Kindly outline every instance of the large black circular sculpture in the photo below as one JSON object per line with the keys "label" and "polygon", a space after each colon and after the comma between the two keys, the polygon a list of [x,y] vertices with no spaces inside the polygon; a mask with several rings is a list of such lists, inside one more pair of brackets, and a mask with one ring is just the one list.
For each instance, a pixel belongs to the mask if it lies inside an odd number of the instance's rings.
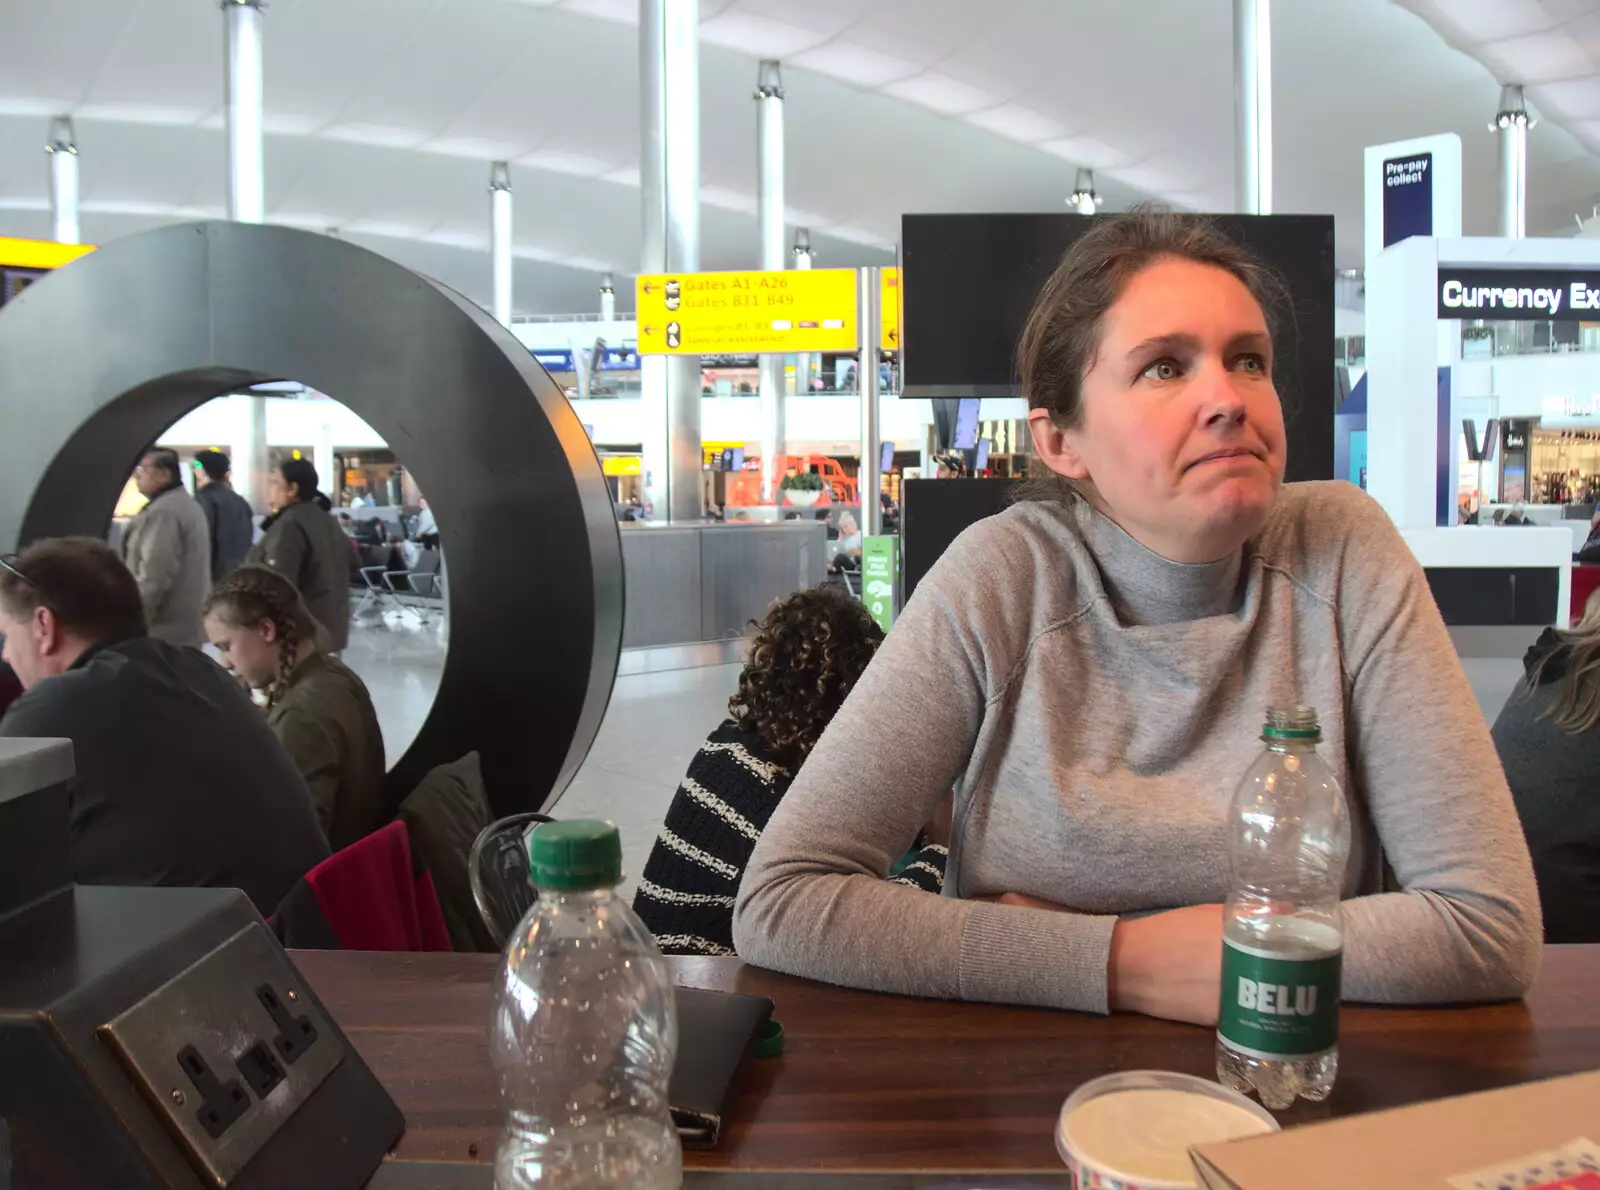
{"label": "large black circular sculpture", "polygon": [[436,512],[449,569],[450,644],[434,706],[410,748],[389,774],[392,805],[430,768],[477,750],[497,813],[537,809],[566,785],[586,755],[602,720],[616,673],[625,604],[620,539],[604,477],[592,445],[561,391],[516,339],[470,300],[379,255],[333,238],[281,228],[207,221],[173,226],[115,241],[30,287],[0,312],[0,550],[54,535],[105,535],[116,499],[141,450],[181,416],[214,396],[267,380],[294,379],[337,397],[375,428],[418,478]]}

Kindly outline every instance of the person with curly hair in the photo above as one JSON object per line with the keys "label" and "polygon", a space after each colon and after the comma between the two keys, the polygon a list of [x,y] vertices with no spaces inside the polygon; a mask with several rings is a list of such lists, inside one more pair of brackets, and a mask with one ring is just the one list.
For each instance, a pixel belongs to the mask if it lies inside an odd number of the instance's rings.
{"label": "person with curly hair", "polygon": [[[671,805],[636,892],[633,906],[666,954],[733,955],[732,914],[741,876],[762,830],[810,752],[875,653],[884,635],[862,605],[834,588],[799,591],[771,609],[752,640],[736,694],[729,701],[730,718],[712,732],[691,763]],[[946,849],[933,843],[924,845],[895,881],[936,894],[942,885]]]}
{"label": "person with curly hair", "polygon": [[373,703],[365,685],[353,671],[318,646],[319,625],[295,586],[282,575],[264,565],[246,565],[226,576],[213,590],[204,608],[204,627],[224,666],[266,697],[266,719],[309,786],[320,825],[334,851],[352,844],[381,825],[385,764],[383,740]]}

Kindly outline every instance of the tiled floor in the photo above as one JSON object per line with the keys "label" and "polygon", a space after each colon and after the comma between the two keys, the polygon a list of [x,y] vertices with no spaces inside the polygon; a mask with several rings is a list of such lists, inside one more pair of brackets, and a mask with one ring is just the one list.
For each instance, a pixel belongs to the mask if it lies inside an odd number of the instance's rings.
{"label": "tiled floor", "polygon": [[422,627],[407,618],[393,617],[375,624],[352,623],[349,646],[342,655],[344,661],[363,678],[373,699],[384,737],[387,759],[391,765],[405,752],[426,718],[434,702],[444,664],[446,638],[438,626]]}
{"label": "tiled floor", "polygon": [[[727,701],[737,687],[739,665],[715,666],[618,678],[605,719],[584,766],[550,812],[564,818],[595,817],[616,821],[622,831],[626,892],[631,889],[643,866],[682,774],[705,736],[726,716]],[[421,628],[392,618],[387,624],[354,627],[345,659],[366,680],[378,711],[391,763],[408,746],[432,705],[443,663],[445,637],[437,628]],[[1492,723],[1521,673],[1520,660],[1497,658],[1464,658],[1465,668],[1486,718]]]}
{"label": "tiled floor", "polygon": [[1463,666],[1488,722],[1493,725],[1511,692],[1524,672],[1521,659],[1463,657]]}
{"label": "tiled floor", "polygon": [[[617,680],[604,722],[584,765],[554,808],[546,811],[563,818],[594,817],[615,821],[621,830],[624,852],[625,891],[630,891],[654,842],[678,782],[703,739],[726,715],[727,701],[736,688],[739,666],[730,665],[622,677]],[[431,708],[443,667],[444,639],[436,629],[421,629],[392,617],[380,626],[353,626],[345,660],[368,683],[384,734],[387,755],[391,763],[404,752]]]}
{"label": "tiled floor", "polygon": [[616,821],[621,831],[624,853],[625,889],[631,889],[656,838],[677,785],[704,738],[726,717],[728,699],[736,689],[740,666],[728,665],[618,678],[605,720],[585,763],[552,812],[562,818],[595,817]]}

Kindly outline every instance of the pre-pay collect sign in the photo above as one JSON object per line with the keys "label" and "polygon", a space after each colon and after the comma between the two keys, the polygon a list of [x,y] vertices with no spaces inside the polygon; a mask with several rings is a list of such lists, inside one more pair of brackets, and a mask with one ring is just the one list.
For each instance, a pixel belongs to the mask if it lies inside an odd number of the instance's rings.
{"label": "pre-pay collect sign", "polygon": [[637,281],[638,350],[643,354],[687,355],[857,351],[859,345],[855,270],[844,269],[693,273],[641,275]]}

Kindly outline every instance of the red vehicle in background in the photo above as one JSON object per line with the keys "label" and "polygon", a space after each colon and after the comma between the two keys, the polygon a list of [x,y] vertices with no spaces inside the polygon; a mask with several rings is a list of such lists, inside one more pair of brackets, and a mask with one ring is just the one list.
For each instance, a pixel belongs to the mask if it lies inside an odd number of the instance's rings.
{"label": "red vehicle in background", "polygon": [[[822,478],[825,487],[816,505],[859,503],[857,479],[847,474],[835,458],[816,454],[800,455],[779,455],[777,475],[780,484],[783,476],[814,472]],[[760,458],[756,456],[747,456],[744,471],[726,475],[727,506],[748,507],[762,503]],[[777,503],[786,504],[781,489]]]}

